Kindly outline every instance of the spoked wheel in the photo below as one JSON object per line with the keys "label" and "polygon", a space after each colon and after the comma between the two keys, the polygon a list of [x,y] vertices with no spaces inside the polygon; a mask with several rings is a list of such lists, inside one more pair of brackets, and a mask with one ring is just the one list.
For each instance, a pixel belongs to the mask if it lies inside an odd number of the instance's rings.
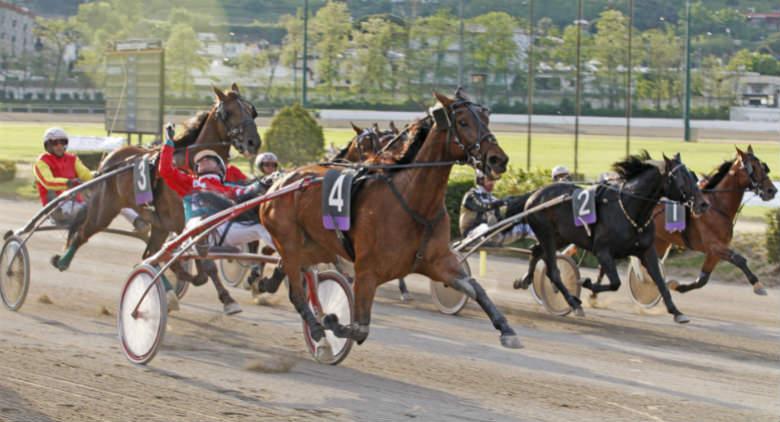
{"label": "spoked wheel", "polygon": [[[467,295],[449,286],[444,283],[430,280],[430,290],[431,298],[434,304],[441,313],[449,315],[456,315],[465,307],[469,299]],[[467,259],[464,259],[461,264],[464,271],[470,276],[472,273]],[[455,252],[459,260],[463,258],[462,254]]]}
{"label": "spoked wheel", "polygon": [[12,311],[16,311],[20,309],[24,302],[28,292],[30,281],[29,255],[26,247],[18,237],[11,236],[6,239],[0,254],[0,297],[7,308]]}
{"label": "spoked wheel", "polygon": [[[244,280],[252,266],[252,264],[241,260],[221,259],[218,262],[221,278],[228,284],[233,287],[239,286]],[[240,246],[241,252],[246,252],[248,248],[247,244]]]}
{"label": "spoked wheel", "polygon": [[[307,304],[320,322],[326,315],[335,314],[342,325],[351,325],[354,320],[353,312],[354,304],[352,289],[346,277],[334,270],[328,270],[316,273],[317,281],[317,293],[315,298],[307,290]],[[312,338],[308,324],[304,322],[303,327],[305,341],[310,352],[317,361],[323,364],[336,365],[346,358],[350,351],[353,343],[352,339],[337,337],[330,330],[326,330],[324,340],[330,347],[332,353],[325,354],[317,352],[318,345]]]}
{"label": "spoked wheel", "polygon": [[[540,260],[534,272],[533,286],[541,301],[545,308],[551,313],[558,316],[564,316],[570,313],[572,309],[560,292],[546,275],[546,266],[543,260]],[[574,260],[567,256],[563,255],[556,255],[556,261],[562,282],[571,295],[579,298],[581,290],[579,282],[580,278],[579,270]]]}
{"label": "spoked wheel", "polygon": [[[641,307],[649,309],[657,305],[661,299],[661,295],[655,283],[639,259],[631,256],[628,268],[628,273],[627,277],[629,282],[629,289],[632,300]],[[662,275],[665,273],[661,263],[660,267]]]}
{"label": "spoked wheel", "polygon": [[[177,277],[176,273],[169,268],[164,273],[168,280],[172,283],[174,291],[178,299],[182,299],[186,294],[189,288],[191,283],[185,280],[181,280]],[[185,271],[194,276],[195,274],[195,268],[194,261],[190,260],[180,260],[179,262],[181,266]]]}
{"label": "spoked wheel", "polygon": [[[154,284],[141,302],[142,297],[158,271],[154,267],[147,265],[141,265],[132,271],[125,284],[120,297],[118,317],[118,333],[122,349],[125,355],[132,363],[143,365],[152,360],[157,352],[165,334],[167,317],[167,305],[166,294],[162,281]],[[133,313],[138,306],[137,313]]]}

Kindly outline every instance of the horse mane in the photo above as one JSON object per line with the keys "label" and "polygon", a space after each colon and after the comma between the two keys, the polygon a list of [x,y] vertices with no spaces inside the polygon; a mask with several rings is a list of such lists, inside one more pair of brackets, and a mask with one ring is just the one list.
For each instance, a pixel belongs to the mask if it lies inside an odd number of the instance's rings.
{"label": "horse mane", "polygon": [[649,169],[655,169],[661,171],[658,165],[659,163],[652,160],[651,156],[646,150],[642,150],[639,154],[629,155],[625,160],[613,163],[612,169],[619,174],[622,179],[629,180],[638,176]]}
{"label": "horse mane", "polygon": [[399,164],[409,164],[413,162],[420,150],[424,142],[431,130],[433,126],[431,117],[430,116],[416,120],[410,125],[409,132],[411,137],[411,141],[407,143],[404,149],[399,153],[400,157],[395,161]]}
{"label": "horse mane", "polygon": [[724,178],[730,170],[735,160],[725,160],[718,168],[708,175],[706,177],[707,180],[704,189],[714,189]]}
{"label": "horse mane", "polygon": [[174,138],[175,147],[184,147],[192,145],[196,141],[208,118],[210,112],[201,111],[184,123],[184,131]]}

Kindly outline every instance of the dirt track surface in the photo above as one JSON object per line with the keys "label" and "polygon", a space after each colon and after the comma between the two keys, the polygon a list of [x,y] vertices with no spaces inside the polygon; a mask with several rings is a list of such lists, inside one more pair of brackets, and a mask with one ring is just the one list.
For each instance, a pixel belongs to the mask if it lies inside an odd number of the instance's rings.
{"label": "dirt track surface", "polygon": [[[305,350],[300,321],[283,294],[271,298],[265,307],[252,304],[248,293],[237,288],[231,291],[245,311],[235,317],[223,317],[212,287],[191,288],[179,312],[171,316],[164,345],[149,367],[137,367],[126,362],[117,342],[115,315],[121,283],[141,254],[140,241],[99,234],[77,256],[70,270],[61,274],[48,265],[48,258],[63,247],[63,234],[42,232],[31,241],[32,287],[22,312],[0,311],[0,420],[23,421],[208,420],[465,420],[690,421],[779,420],[780,405],[780,291],[771,290],[768,297],[756,297],[748,286],[713,284],[698,292],[674,296],[679,307],[693,319],[687,326],[678,326],[661,308],[641,313],[629,300],[626,290],[600,296],[601,308],[586,308],[587,318],[551,317],[524,292],[507,288],[513,278],[526,270],[524,261],[491,257],[487,274],[480,279],[523,339],[524,350],[501,349],[497,335],[481,312],[471,305],[457,318],[436,313],[427,296],[427,282],[414,276],[408,280],[416,299],[410,304],[399,304],[394,282],[381,289],[369,339],[337,367],[316,364]],[[33,203],[0,200],[0,230],[17,228],[38,209]],[[45,294],[52,303],[39,300]]]}

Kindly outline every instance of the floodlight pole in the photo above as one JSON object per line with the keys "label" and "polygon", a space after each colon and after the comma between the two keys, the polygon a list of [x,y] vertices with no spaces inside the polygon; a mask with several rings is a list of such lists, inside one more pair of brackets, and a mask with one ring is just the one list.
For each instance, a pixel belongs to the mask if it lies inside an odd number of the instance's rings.
{"label": "floodlight pole", "polygon": [[307,106],[307,81],[308,59],[308,25],[309,5],[309,1],[305,0],[304,9],[304,19],[303,54],[302,86],[302,106],[305,107]]}
{"label": "floodlight pole", "polygon": [[582,90],[581,73],[581,34],[583,22],[583,4],[582,0],[578,0],[578,12],[576,24],[577,26],[576,49],[576,77],[575,122],[574,159],[574,172],[575,178],[578,173],[579,129],[579,119],[581,112],[581,94]]}
{"label": "floodlight pole", "polygon": [[527,93],[527,149],[526,170],[530,170],[531,162],[532,134],[533,97],[534,85],[534,44],[535,40],[534,31],[535,27],[534,22],[534,0],[529,0],[529,21],[528,25],[529,39],[529,46],[527,58],[528,62]]}
{"label": "floodlight pole", "polygon": [[691,95],[691,62],[690,58],[691,42],[691,15],[690,0],[686,0],[686,43],[685,54],[686,58],[685,81],[685,95],[684,118],[684,139],[686,143],[691,141],[690,121]]}
{"label": "floodlight pole", "polygon": [[633,64],[632,59],[632,45],[633,29],[634,7],[634,0],[629,0],[628,33],[628,61],[626,85],[626,99],[625,103],[626,111],[626,156],[630,156],[630,145],[632,106],[632,68]]}

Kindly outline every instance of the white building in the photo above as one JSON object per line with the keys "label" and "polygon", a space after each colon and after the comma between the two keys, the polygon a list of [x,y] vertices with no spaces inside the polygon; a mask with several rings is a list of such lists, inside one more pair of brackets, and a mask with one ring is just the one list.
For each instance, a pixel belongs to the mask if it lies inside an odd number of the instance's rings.
{"label": "white building", "polygon": [[33,33],[34,22],[35,16],[31,11],[25,8],[0,0],[0,55],[15,57],[20,57],[25,54],[33,51],[35,40]]}

